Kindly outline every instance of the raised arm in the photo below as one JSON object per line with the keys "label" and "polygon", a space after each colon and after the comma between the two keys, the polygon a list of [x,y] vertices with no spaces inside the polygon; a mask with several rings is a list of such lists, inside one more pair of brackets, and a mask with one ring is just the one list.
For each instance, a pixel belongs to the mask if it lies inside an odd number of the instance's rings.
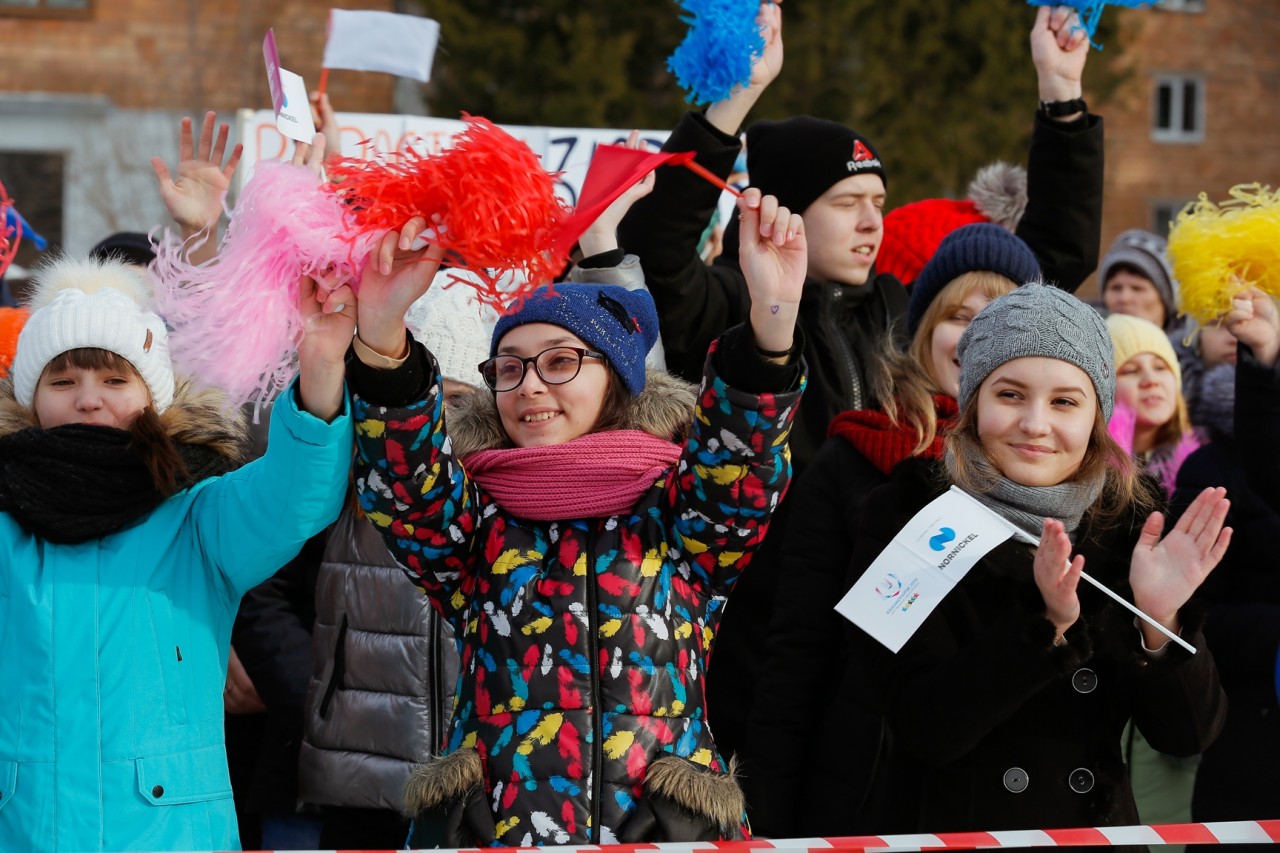
{"label": "raised arm", "polygon": [[[1037,255],[1045,280],[1072,293],[1096,270],[1100,255],[1104,155],[1102,118],[1078,109],[1056,117],[1037,112],[1028,159],[1027,208],[1015,231]],[[1082,98],[1082,77],[1089,50],[1088,39],[1073,9],[1065,6],[1039,8],[1030,36],[1031,52],[1037,75],[1039,98],[1044,104],[1061,105]]]}
{"label": "raised arm", "polygon": [[175,179],[162,157],[152,157],[151,162],[157,178],[161,197],[170,216],[178,226],[184,242],[203,234],[203,242],[189,250],[188,260],[195,265],[216,256],[218,244],[217,225],[222,215],[224,199],[244,148],[238,142],[227,156],[226,150],[230,129],[226,122],[217,125],[215,112],[210,111],[205,114],[198,143],[194,140],[192,119],[184,116],[179,127],[179,160]]}
{"label": "raised arm", "polygon": [[[672,372],[692,382],[700,379],[708,346],[726,329],[747,319],[749,297],[745,282],[737,269],[719,264],[708,267],[698,254],[699,241],[717,206],[722,191],[684,167],[664,167],[657,172],[653,193],[637,202],[619,226],[620,243],[639,258],[662,325],[667,362]],[[742,147],[737,132],[749,109],[780,70],[782,59],[781,14],[778,4],[761,2],[758,20],[766,29],[766,49],[754,66],[750,85],[735,89],[725,101],[711,105],[705,114],[688,112],[663,146],[663,151],[694,152],[696,162],[724,180],[729,176]]]}
{"label": "raised arm", "polygon": [[692,435],[685,445],[680,468],[670,493],[675,512],[675,532],[701,581],[712,590],[723,591],[731,586],[763,539],[770,518],[790,483],[791,469],[787,440],[805,380],[794,334],[795,317],[807,266],[807,251],[801,218],[752,188],[739,200],[743,234],[740,256],[755,308],[748,324],[730,330],[711,348],[696,407]]}

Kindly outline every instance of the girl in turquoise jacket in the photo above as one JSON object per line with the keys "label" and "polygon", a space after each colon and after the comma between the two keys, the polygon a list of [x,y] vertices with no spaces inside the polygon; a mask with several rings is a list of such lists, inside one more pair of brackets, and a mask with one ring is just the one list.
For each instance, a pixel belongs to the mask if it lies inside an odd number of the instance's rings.
{"label": "girl in turquoise jacket", "polygon": [[232,620],[243,593],[272,574],[340,513],[354,441],[343,385],[343,357],[353,335],[354,299],[346,286],[326,296],[305,281],[301,303],[306,333],[299,346],[300,376],[274,407],[266,456],[236,469],[241,428],[228,420],[225,402],[175,380],[164,322],[151,310],[142,278],[122,263],[60,261],[41,272],[9,377],[0,388],[0,677],[5,697],[0,714],[0,851],[240,849],[223,742],[223,701]]}

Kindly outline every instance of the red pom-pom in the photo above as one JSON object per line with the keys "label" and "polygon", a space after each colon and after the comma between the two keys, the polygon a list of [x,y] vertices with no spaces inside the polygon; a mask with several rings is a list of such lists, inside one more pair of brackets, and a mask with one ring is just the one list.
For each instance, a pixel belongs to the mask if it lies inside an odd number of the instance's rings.
{"label": "red pom-pom", "polygon": [[[447,250],[450,265],[472,271],[482,283],[465,282],[476,288],[479,300],[498,309],[556,278],[568,263],[567,251],[555,244],[559,225],[571,212],[554,192],[554,176],[546,172],[530,148],[487,120],[463,114],[467,127],[456,139],[453,147],[428,158],[410,150],[394,161],[335,158],[325,165],[335,190],[348,205],[361,233],[399,230],[413,217],[422,216],[434,232],[430,239]],[[517,270],[527,280],[514,290],[499,287],[502,271]]]}
{"label": "red pom-pom", "polygon": [[22,308],[14,308],[0,307],[0,377],[7,375],[15,353],[20,332],[28,317],[28,312]]}

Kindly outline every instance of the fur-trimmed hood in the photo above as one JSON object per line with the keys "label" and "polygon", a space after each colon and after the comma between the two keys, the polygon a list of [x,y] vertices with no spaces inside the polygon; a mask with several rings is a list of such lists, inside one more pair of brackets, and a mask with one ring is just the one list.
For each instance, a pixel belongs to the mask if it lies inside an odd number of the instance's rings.
{"label": "fur-trimmed hood", "polygon": [[[198,389],[188,380],[180,380],[176,387],[172,404],[159,418],[175,444],[204,446],[236,467],[243,462],[248,444],[248,433],[244,417],[232,408],[225,393],[217,389]],[[22,430],[38,426],[34,411],[18,403],[14,394],[12,378],[0,378],[0,436],[10,435]]]}
{"label": "fur-trimmed hood", "polygon": [[[663,371],[648,369],[646,373],[646,383],[642,392],[631,400],[621,429],[641,430],[662,439],[682,442],[690,427],[696,398],[696,386],[685,382]],[[476,451],[509,447],[511,443],[502,428],[493,393],[481,390],[447,413],[447,424],[455,455],[462,460]]]}

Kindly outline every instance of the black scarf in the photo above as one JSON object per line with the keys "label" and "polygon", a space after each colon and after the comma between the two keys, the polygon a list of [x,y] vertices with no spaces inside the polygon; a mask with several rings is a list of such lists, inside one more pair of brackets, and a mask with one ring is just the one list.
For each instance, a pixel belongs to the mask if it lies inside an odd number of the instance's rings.
{"label": "black scarf", "polygon": [[[108,427],[72,424],[48,429],[34,427],[0,437],[0,510],[11,514],[28,533],[57,544],[74,544],[101,538],[129,526],[159,506],[168,496],[158,491],[142,458],[130,447],[131,432]],[[177,449],[189,472],[177,483],[177,492],[205,478],[232,471],[235,463],[208,446],[177,443]]]}

